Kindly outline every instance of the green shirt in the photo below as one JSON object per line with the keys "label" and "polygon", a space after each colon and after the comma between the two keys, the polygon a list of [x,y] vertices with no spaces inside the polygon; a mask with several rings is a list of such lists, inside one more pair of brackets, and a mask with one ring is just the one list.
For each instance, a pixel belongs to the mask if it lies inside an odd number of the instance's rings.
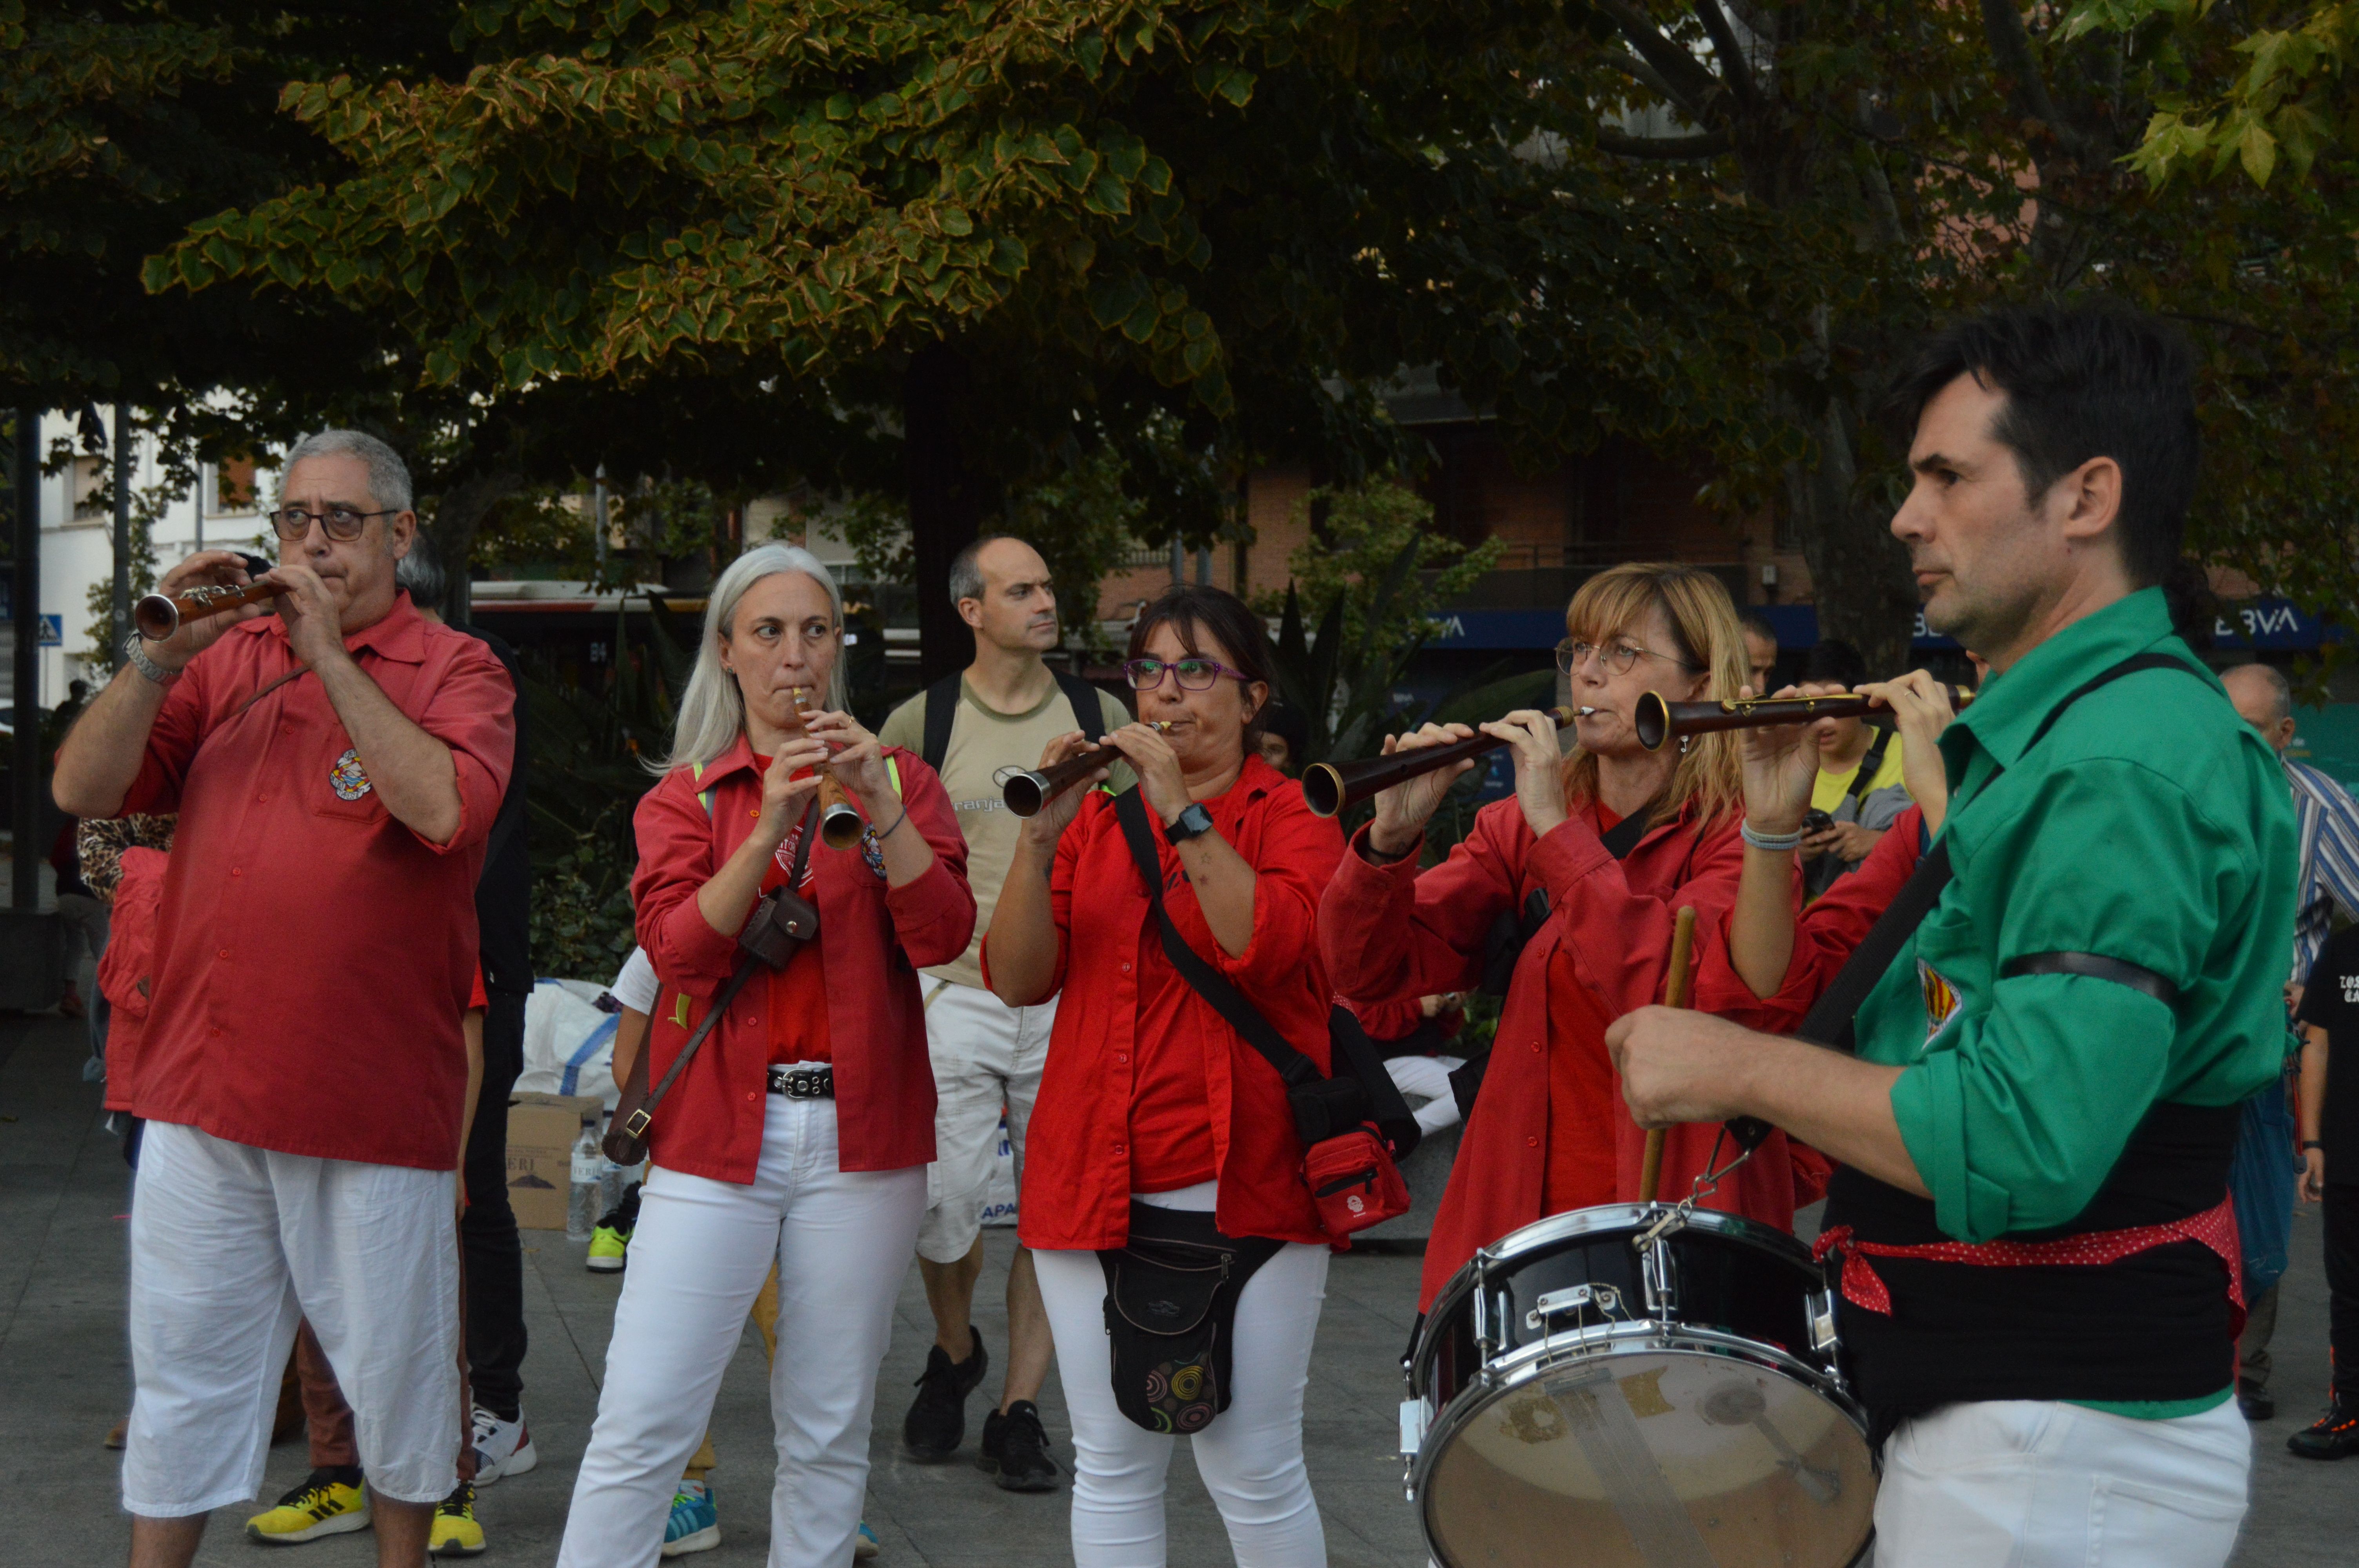
{"label": "green shirt", "polygon": [[[1905,1069],[1889,1094],[1898,1128],[1946,1234],[1971,1242],[2064,1225],[2089,1205],[2151,1106],[2165,1101],[2215,1107],[2242,1102],[2277,1080],[2283,1057],[2282,970],[2292,931],[2299,857],[2296,818],[2276,758],[2170,626],[2161,590],[2148,588],[2070,625],[1991,681],[1940,741],[1953,796],[1944,828],[1954,880],[1856,1015],[1860,1058]],[[2011,958],[2051,952],[2095,953],[2151,970],[2180,988],[2175,1008],[2119,982],[2071,974],[1999,975]],[[2198,675],[2155,669],[2127,675],[2081,698],[2035,748],[2025,750],[2045,718],[2074,689],[2126,657],[2149,651],[2182,658]],[[2212,1407],[2221,1396],[2167,1404],[2098,1404],[2120,1413],[2162,1417]]]}

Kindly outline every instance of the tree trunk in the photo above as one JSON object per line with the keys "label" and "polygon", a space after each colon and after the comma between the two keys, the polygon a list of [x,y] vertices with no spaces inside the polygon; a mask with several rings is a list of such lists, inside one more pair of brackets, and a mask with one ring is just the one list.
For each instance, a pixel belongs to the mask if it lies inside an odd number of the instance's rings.
{"label": "tree trunk", "polygon": [[1886,679],[1910,668],[1912,633],[1919,604],[1905,548],[1889,534],[1889,514],[1856,499],[1854,454],[1843,406],[1832,401],[1817,422],[1818,462],[1789,475],[1788,490],[1794,518],[1812,579],[1821,637],[1847,641],[1861,652],[1872,679]]}
{"label": "tree trunk", "polygon": [[461,478],[445,488],[434,513],[431,535],[442,560],[446,580],[442,612],[446,622],[457,627],[472,623],[470,569],[473,544],[482,519],[494,505],[523,488],[527,479],[521,470],[496,468]]}
{"label": "tree trunk", "polygon": [[959,412],[969,387],[964,358],[949,344],[934,341],[918,351],[908,367],[903,389],[904,463],[920,634],[919,679],[928,684],[971,663],[973,640],[949,597],[948,572],[955,555],[977,535],[983,508],[976,481],[965,467],[958,427]]}

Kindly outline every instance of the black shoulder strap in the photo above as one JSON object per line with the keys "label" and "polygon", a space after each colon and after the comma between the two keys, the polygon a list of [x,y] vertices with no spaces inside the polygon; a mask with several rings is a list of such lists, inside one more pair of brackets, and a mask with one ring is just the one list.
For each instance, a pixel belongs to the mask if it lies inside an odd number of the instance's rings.
{"label": "black shoulder strap", "polygon": [[1625,860],[1645,836],[1648,828],[1653,810],[1651,803],[1625,817],[1600,837],[1600,843],[1616,861]]}
{"label": "black shoulder strap", "polygon": [[926,689],[923,735],[920,756],[938,774],[943,767],[961,696],[962,673],[954,671]]}
{"label": "black shoulder strap", "polygon": [[1881,771],[1891,742],[1897,731],[1878,730],[1869,750],[1865,752],[1846,794],[1854,803],[1863,802]]}
{"label": "black shoulder strap", "polygon": [[[1164,953],[1180,975],[1245,1040],[1267,1060],[1290,1089],[1321,1082],[1324,1077],[1314,1062],[1287,1042],[1243,994],[1188,945],[1170,918],[1163,902],[1160,860],[1138,792],[1135,787],[1114,797],[1116,814],[1157,918]],[[1330,1010],[1330,1043],[1335,1076],[1354,1078],[1366,1097],[1366,1108],[1391,1145],[1396,1159],[1403,1158],[1417,1145],[1421,1130],[1374,1045],[1351,1011],[1336,1005]]]}
{"label": "black shoulder strap", "polygon": [[[1855,1014],[1947,886],[1952,875],[1945,839],[1935,843],[1796,1031],[1799,1036],[1848,1053],[1855,1050]],[[2039,742],[2074,702],[2115,680],[2147,669],[2176,669],[2191,676],[2197,673],[2185,660],[2166,654],[2146,653],[2125,659],[2068,693],[2048,714],[2023,749],[2027,752]]]}
{"label": "black shoulder strap", "polygon": [[1158,923],[1165,954],[1180,974],[1248,1044],[1262,1054],[1289,1087],[1318,1081],[1322,1076],[1314,1062],[1294,1048],[1231,983],[1190,947],[1170,919],[1163,901],[1160,861],[1139,794],[1135,787],[1115,797],[1115,811]]}
{"label": "black shoulder strap", "polygon": [[1103,708],[1098,688],[1076,675],[1052,671],[1058,686],[1062,690],[1072,708],[1077,727],[1086,741],[1096,743],[1103,734]]}

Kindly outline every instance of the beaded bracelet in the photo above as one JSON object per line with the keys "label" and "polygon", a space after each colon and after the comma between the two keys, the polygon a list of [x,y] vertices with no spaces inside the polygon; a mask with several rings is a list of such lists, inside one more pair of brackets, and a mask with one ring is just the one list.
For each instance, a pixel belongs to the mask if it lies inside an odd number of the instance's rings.
{"label": "beaded bracelet", "polygon": [[1788,851],[1799,849],[1807,835],[1801,830],[1782,834],[1766,834],[1757,832],[1747,820],[1741,823],[1740,832],[1743,841],[1748,846],[1767,851]]}

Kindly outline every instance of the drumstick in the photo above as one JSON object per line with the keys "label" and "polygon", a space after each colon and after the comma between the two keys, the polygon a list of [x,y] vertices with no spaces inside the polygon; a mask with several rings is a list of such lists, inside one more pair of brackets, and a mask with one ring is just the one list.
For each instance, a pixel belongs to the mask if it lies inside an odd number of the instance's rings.
{"label": "drumstick", "polygon": [[[1683,906],[1677,912],[1663,1005],[1680,1010],[1688,1005],[1690,961],[1697,914],[1692,906]],[[1658,1191],[1667,1130],[1657,1127],[1646,1132],[1639,1195],[1641,1204],[1654,1204]]]}

